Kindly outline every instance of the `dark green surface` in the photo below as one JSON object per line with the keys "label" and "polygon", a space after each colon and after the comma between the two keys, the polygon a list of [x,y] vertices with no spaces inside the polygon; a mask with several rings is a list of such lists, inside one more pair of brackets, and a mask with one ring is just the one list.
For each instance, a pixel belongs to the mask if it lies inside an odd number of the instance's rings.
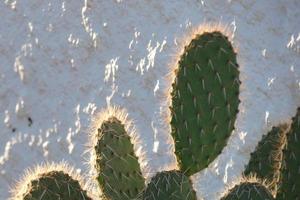
{"label": "dark green surface", "polygon": [[255,150],[252,154],[249,162],[244,173],[246,176],[251,174],[255,174],[259,179],[266,180],[270,186],[269,188],[273,191],[277,191],[277,186],[280,176],[280,172],[282,160],[282,151],[285,144],[286,140],[287,125],[283,125],[279,127],[275,127],[266,135],[264,135],[262,139],[257,146]]}
{"label": "dark green surface", "polygon": [[278,200],[300,200],[300,110],[298,107],[297,113],[293,120],[290,131],[287,134],[287,145],[283,152],[283,161],[281,178],[278,192],[277,197]]}
{"label": "dark green surface", "polygon": [[141,173],[140,166],[136,157],[133,149],[133,145],[130,140],[130,138],[125,131],[124,126],[119,120],[113,117],[108,120],[104,122],[98,130],[97,138],[99,138],[97,144],[95,148],[97,158],[96,159],[96,167],[98,174],[97,179],[102,190],[106,198],[112,200],[124,200],[135,199],[141,192],[145,186],[144,179]]}
{"label": "dark green surface", "polygon": [[178,171],[165,171],[157,174],[152,178],[150,183],[148,185],[143,195],[143,200],[196,200],[196,196],[194,191],[193,190],[192,185],[188,177],[186,176],[182,173]]}
{"label": "dark green surface", "polygon": [[196,36],[185,49],[184,53],[181,57],[176,72],[176,77],[172,87],[172,94],[171,119],[172,135],[175,142],[175,153],[181,169],[189,176],[207,167],[221,152],[234,128],[234,125],[238,111],[239,99],[239,84],[240,86],[238,66],[236,59],[236,54],[231,44],[226,37],[219,32],[212,32]]}
{"label": "dark green surface", "polygon": [[73,180],[69,175],[61,171],[52,171],[52,172],[41,174],[37,180],[31,180],[29,187],[29,189],[24,196],[23,200],[92,200],[87,195],[86,191],[82,190],[77,180]]}
{"label": "dark green surface", "polygon": [[236,186],[231,190],[229,192],[226,196],[221,199],[222,200],[272,200],[274,199],[270,192],[269,192],[267,188],[258,183],[241,183],[241,184]]}

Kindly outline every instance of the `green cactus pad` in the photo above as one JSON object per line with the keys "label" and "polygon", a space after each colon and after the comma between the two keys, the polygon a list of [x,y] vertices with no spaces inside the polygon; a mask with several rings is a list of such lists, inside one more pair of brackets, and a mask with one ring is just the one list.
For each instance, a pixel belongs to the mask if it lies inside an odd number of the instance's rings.
{"label": "green cactus pad", "polygon": [[73,180],[71,176],[61,171],[51,171],[51,172],[40,174],[38,179],[31,180],[29,185],[28,190],[22,199],[25,200],[64,200],[68,199],[77,200],[91,200],[91,198],[87,196],[87,192],[81,189],[79,182],[77,180]]}
{"label": "green cactus pad", "polygon": [[278,192],[277,197],[278,200],[292,200],[300,199],[300,110],[299,107],[297,113],[293,120],[290,131],[287,134],[287,143],[286,147],[283,151],[283,162],[281,170],[281,178]]}
{"label": "green cactus pad", "polygon": [[104,195],[107,199],[114,200],[120,200],[135,199],[141,192],[144,188],[145,185],[138,160],[134,152],[133,145],[128,134],[126,132],[123,124],[115,117],[111,117],[106,121],[103,122],[101,126],[98,130],[97,139],[98,137],[97,145],[95,146],[96,158],[97,179],[100,186]]}
{"label": "green cactus pad", "polygon": [[234,125],[238,111],[239,99],[239,88],[240,84],[238,66],[236,59],[236,54],[228,38],[219,32],[211,32],[197,35],[186,48],[178,63],[178,69],[175,70],[176,78],[172,85],[172,91],[171,95],[172,99],[171,114],[171,122],[172,134],[175,144],[175,153],[178,159],[180,168],[189,176],[207,167],[221,152],[234,128]]}
{"label": "green cactus pad", "polygon": [[165,171],[157,174],[152,178],[145,191],[144,192],[143,196],[143,200],[196,200],[196,196],[189,178],[182,173],[178,171]]}
{"label": "green cactus pad", "polygon": [[263,136],[262,140],[261,140],[253,153],[251,153],[251,157],[249,162],[244,173],[247,176],[251,174],[254,174],[260,179],[266,180],[270,185],[269,188],[276,193],[277,187],[280,177],[280,172],[282,160],[282,151],[286,142],[286,134],[289,127],[286,125],[282,125],[278,127],[273,127],[271,131],[266,135]]}
{"label": "green cactus pad", "polygon": [[230,190],[228,194],[220,200],[272,200],[274,199],[272,195],[266,187],[258,183],[253,183],[245,182],[238,185],[234,187],[234,188]]}

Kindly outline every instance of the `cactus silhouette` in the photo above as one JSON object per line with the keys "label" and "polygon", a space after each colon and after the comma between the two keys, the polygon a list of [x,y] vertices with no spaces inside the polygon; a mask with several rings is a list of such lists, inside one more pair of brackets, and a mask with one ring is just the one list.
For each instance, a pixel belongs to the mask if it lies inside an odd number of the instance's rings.
{"label": "cactus silhouette", "polygon": [[[73,175],[70,168],[48,165],[28,174],[15,188],[12,199],[21,200],[49,200],[56,199],[89,200],[93,198],[112,200],[128,200],[132,199],[147,200],[195,200],[196,196],[190,176],[208,167],[221,153],[233,131],[238,112],[240,87],[239,72],[235,51],[228,37],[220,30],[212,30],[195,34],[189,43],[185,46],[183,54],[179,58],[174,71],[170,95],[170,117],[171,135],[174,142],[177,161],[179,170],[162,171],[153,176],[147,184],[141,170],[141,159],[136,150],[139,143],[135,137],[135,133],[125,111],[116,107],[110,107],[99,114],[90,135],[90,146],[89,150],[91,154],[90,166],[93,176],[92,180],[102,191],[94,195],[78,175]],[[279,200],[300,199],[300,167],[300,150],[298,141],[300,129],[300,110],[293,119],[292,125],[282,125],[275,127],[263,138],[252,154],[244,173],[245,178],[226,193],[221,199],[226,200],[262,199],[270,200],[275,198]]]}

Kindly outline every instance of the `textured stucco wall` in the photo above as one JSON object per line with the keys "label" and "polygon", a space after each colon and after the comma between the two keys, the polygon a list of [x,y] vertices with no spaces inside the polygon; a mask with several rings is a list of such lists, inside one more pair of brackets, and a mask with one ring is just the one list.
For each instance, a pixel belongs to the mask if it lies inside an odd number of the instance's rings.
{"label": "textured stucco wall", "polygon": [[51,1],[43,0],[37,1],[5,0],[0,3],[0,164],[0,199],[9,198],[9,187],[23,174],[23,170],[41,162],[66,160],[85,176],[88,168],[84,163],[89,155],[84,153],[88,129],[93,116],[100,108],[115,104],[125,107],[135,122],[148,161],[147,165],[150,170],[145,176],[150,177],[157,171],[174,167],[175,161],[169,136],[169,128],[162,119],[166,108],[166,100],[161,97],[170,83],[166,82],[166,77],[170,70],[169,66],[180,49],[180,42],[193,28],[206,23],[216,23],[226,25],[231,32],[234,45],[238,51],[238,61],[241,67],[241,102],[235,131],[223,153],[205,170],[193,177],[194,183],[199,198],[218,199],[222,192],[239,178],[252,150],[260,139],[273,125],[289,119],[295,112],[300,103],[299,87],[300,75],[300,2],[296,0],[263,1],[219,0],[202,1],[198,0],[142,1],[109,0],[101,1]]}

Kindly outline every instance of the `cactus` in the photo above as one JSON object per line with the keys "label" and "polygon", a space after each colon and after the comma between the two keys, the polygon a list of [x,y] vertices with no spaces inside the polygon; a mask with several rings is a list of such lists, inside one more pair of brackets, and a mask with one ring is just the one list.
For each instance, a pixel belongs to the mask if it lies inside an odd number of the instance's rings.
{"label": "cactus", "polygon": [[[136,155],[138,143],[131,126],[131,122],[127,120],[127,115],[124,111],[117,108],[108,108],[98,116],[90,138],[91,166],[91,174],[95,176],[94,180],[103,193],[96,196],[103,199],[116,200],[140,199],[145,200],[162,200],[166,199],[177,200],[185,199],[190,200],[196,200],[196,195],[189,177],[207,167],[223,150],[231,133],[234,129],[234,124],[238,113],[240,80],[236,54],[228,38],[221,31],[215,30],[210,32],[203,32],[196,35],[185,48],[179,60],[172,85],[170,115],[171,135],[174,141],[177,161],[179,170],[163,171],[154,175],[146,186],[142,171],[141,155]],[[258,199],[271,200],[277,195],[277,200],[294,199],[300,199],[300,145],[298,139],[300,135],[300,108],[293,120],[292,125],[281,125],[271,130],[261,141],[253,153],[244,173],[247,177],[226,193],[222,200]],[[90,200],[91,196],[84,188],[81,178],[73,174],[73,169],[49,165],[30,174],[18,184],[13,194],[13,200],[61,199]],[[251,179],[252,174],[259,179]]]}
{"label": "cactus", "polygon": [[[300,108],[298,108],[296,115],[292,120],[292,125],[282,125],[276,128],[273,128],[261,141],[258,145],[255,151],[251,154],[251,158],[245,171],[245,175],[254,174],[258,177],[265,180],[269,185],[263,189],[268,191],[277,200],[300,199],[300,192],[298,188],[300,188],[300,147],[299,149],[300,143],[298,139],[300,135]],[[234,198],[235,192],[241,190],[245,191],[247,190],[239,185],[232,189],[229,193],[230,198],[224,198],[224,200],[236,199]],[[255,184],[262,188],[264,186],[257,183]],[[247,182],[245,183],[249,184],[251,183]]]}
{"label": "cactus", "polygon": [[68,174],[62,171],[51,171],[51,172],[40,174],[38,179],[32,180],[31,180],[30,184],[30,188],[28,192],[29,193],[24,194],[24,200],[45,199],[49,200],[54,199],[52,200],[61,199],[79,199],[86,200],[91,199],[87,196],[86,191],[82,190],[77,180],[73,180]]}
{"label": "cactus", "polygon": [[98,130],[97,141],[98,141],[95,147],[96,157],[96,168],[98,173],[97,178],[100,186],[105,197],[109,199],[133,199],[137,197],[144,188],[145,183],[143,178],[138,160],[135,155],[132,143],[131,143],[129,135],[128,136],[126,132],[123,124],[115,117],[111,117],[107,119],[109,120],[103,122],[101,126]]}
{"label": "cactus", "polygon": [[230,190],[228,192],[221,200],[249,200],[247,199],[256,200],[273,200],[276,195],[278,184],[280,177],[280,172],[282,164],[282,150],[286,143],[286,136],[289,129],[289,125],[281,125],[277,127],[273,127],[271,131],[266,135],[264,135],[262,139],[258,144],[255,150],[251,155],[251,157],[247,166],[244,173],[246,176],[243,181]]}
{"label": "cactus", "polygon": [[296,199],[300,199],[300,108],[298,108],[296,116],[292,120],[291,130],[287,134],[287,143],[286,147],[283,151],[283,158],[282,162],[283,162],[281,170],[281,177],[277,197],[278,200]]}
{"label": "cactus", "polygon": [[183,199],[188,200],[195,200],[196,196],[191,184],[189,178],[179,171],[178,171],[172,170],[174,171],[167,171],[161,172],[157,174],[152,178],[150,183],[148,185],[143,195],[143,200],[167,200],[165,199],[179,200]]}
{"label": "cactus", "polygon": [[[180,173],[184,180],[188,180],[187,176],[190,176],[206,167],[220,154],[234,128],[234,124],[238,110],[239,98],[239,87],[240,83],[239,78],[238,64],[236,62],[236,54],[227,37],[217,30],[196,35],[186,47],[178,63],[178,67],[175,71],[175,78],[172,86],[172,90],[171,94],[172,104],[170,108],[171,118],[171,134],[174,140],[175,146],[175,152],[181,172],[176,173]],[[195,199],[195,193],[189,180],[177,186],[177,192],[173,191],[174,185],[171,190],[168,185],[173,185],[166,181],[168,184],[164,188],[158,180],[170,175],[167,172],[159,174],[153,178],[147,187],[145,196],[149,199],[165,199],[172,194],[176,195],[171,199],[183,199],[187,194],[178,189],[181,188],[189,187],[191,189],[186,191],[190,193],[189,199]]]}
{"label": "cactus", "polygon": [[187,175],[191,175],[203,169],[220,154],[234,128],[234,123],[238,112],[239,98],[239,84],[240,86],[238,66],[236,60],[236,55],[231,44],[226,37],[219,31],[213,32],[206,32],[195,37],[186,48],[178,63],[178,69],[175,70],[176,77],[172,87],[171,125],[172,131],[171,133],[175,142],[175,153],[178,159],[181,170],[186,172]]}
{"label": "cactus", "polygon": [[274,199],[272,195],[266,187],[259,183],[251,182],[244,182],[240,184],[231,189],[228,194],[224,196],[221,200],[272,200]]}
{"label": "cactus", "polygon": [[257,146],[255,150],[251,155],[250,160],[245,170],[244,175],[248,176],[251,174],[255,174],[258,178],[263,179],[267,181],[270,189],[275,197],[280,177],[280,173],[282,162],[281,163],[282,157],[282,151],[286,143],[286,136],[289,129],[289,125],[284,124],[277,127],[273,127],[271,131],[266,135],[262,139]]}
{"label": "cactus", "polygon": [[123,114],[119,114],[113,109],[109,109],[100,115],[91,139],[91,167],[105,199],[133,199],[137,198],[152,199],[164,199],[168,198],[175,199],[195,199],[195,193],[188,177],[208,166],[221,152],[234,128],[239,102],[239,88],[240,84],[238,66],[236,59],[236,54],[228,38],[219,31],[198,33],[185,48],[184,52],[179,61],[175,73],[176,77],[172,85],[170,115],[171,134],[174,140],[176,153],[180,171],[161,172],[152,178],[145,190],[145,179],[142,175],[139,161],[135,153],[131,137],[126,128],[126,120],[122,120]]}
{"label": "cactus", "polygon": [[28,171],[23,179],[16,187],[13,192],[12,200],[52,200],[63,199],[86,200],[91,200],[86,191],[82,189],[82,180],[79,176],[72,172],[75,171],[64,163],[59,165],[51,164],[47,164],[43,166],[38,166],[34,171]]}

